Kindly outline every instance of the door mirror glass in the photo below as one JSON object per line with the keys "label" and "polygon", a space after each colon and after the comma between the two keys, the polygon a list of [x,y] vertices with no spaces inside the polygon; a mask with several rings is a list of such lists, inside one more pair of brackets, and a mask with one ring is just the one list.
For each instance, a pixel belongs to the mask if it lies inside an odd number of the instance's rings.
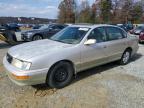
{"label": "door mirror glass", "polygon": [[91,45],[96,43],[96,39],[89,39],[83,44],[87,45]]}

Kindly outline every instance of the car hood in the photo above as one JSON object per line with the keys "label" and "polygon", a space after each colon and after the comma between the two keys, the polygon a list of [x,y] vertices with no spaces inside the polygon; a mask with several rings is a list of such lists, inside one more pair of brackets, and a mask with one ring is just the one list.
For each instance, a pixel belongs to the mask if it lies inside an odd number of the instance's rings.
{"label": "car hood", "polygon": [[9,49],[8,53],[13,57],[21,60],[27,60],[31,58],[45,54],[49,54],[51,52],[56,52],[68,47],[70,47],[73,45],[71,44],[67,44],[59,42],[46,39],[45,40],[41,40],[32,42],[25,43],[20,45],[15,46]]}

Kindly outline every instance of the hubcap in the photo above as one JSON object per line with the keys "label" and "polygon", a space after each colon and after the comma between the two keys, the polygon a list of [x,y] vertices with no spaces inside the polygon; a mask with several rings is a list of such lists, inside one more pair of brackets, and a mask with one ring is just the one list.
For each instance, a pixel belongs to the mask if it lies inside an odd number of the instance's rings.
{"label": "hubcap", "polygon": [[68,74],[66,69],[64,68],[61,68],[57,69],[57,71],[55,73],[54,77],[55,81],[60,82],[62,82],[66,80],[67,76],[67,74]]}
{"label": "hubcap", "polygon": [[130,57],[130,53],[129,52],[125,52],[123,58],[123,62],[126,63],[127,63]]}
{"label": "hubcap", "polygon": [[43,38],[40,36],[35,36],[33,40],[41,40]]}

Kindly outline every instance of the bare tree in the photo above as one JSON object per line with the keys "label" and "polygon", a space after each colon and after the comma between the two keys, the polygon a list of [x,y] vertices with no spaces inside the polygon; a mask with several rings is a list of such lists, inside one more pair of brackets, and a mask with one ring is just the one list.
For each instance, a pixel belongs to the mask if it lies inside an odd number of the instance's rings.
{"label": "bare tree", "polygon": [[137,1],[135,0],[95,0],[91,7],[88,1],[89,0],[82,0],[81,2],[81,6],[80,4],[79,9],[76,9],[76,4],[75,0],[64,0],[60,3],[59,8],[60,9],[58,18],[59,22],[63,23],[67,22],[68,23],[74,23],[75,21],[85,23],[115,23],[113,24],[120,23],[127,23],[130,21],[134,23],[140,23],[144,21],[144,1],[142,0]]}
{"label": "bare tree", "polygon": [[79,22],[82,23],[90,23],[91,19],[90,21],[91,13],[91,8],[90,8],[88,0],[84,0],[81,2],[81,6],[79,7],[81,7],[79,15]]}
{"label": "bare tree", "polygon": [[75,21],[75,12],[76,4],[75,0],[64,0],[60,3],[59,8],[60,11],[59,12],[58,21],[61,23],[74,23]]}

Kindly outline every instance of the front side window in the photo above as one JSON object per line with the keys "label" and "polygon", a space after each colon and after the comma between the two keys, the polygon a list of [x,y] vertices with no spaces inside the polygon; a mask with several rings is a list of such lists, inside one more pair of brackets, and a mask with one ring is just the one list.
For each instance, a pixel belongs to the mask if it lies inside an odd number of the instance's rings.
{"label": "front side window", "polygon": [[50,38],[52,40],[61,42],[71,44],[76,44],[80,42],[84,37],[89,30],[91,28],[83,27],[68,27],[64,29]]}
{"label": "front side window", "polygon": [[43,25],[45,26],[42,26],[38,29],[42,30],[50,28],[49,27],[49,25]]}
{"label": "front side window", "polygon": [[108,40],[116,40],[124,38],[123,37],[122,31],[118,28],[114,27],[107,27],[106,30],[107,30]]}
{"label": "front side window", "polygon": [[97,43],[103,42],[106,41],[106,33],[104,28],[102,27],[97,27],[99,28],[94,28],[96,29],[92,30],[88,37],[88,39],[96,39]]}

